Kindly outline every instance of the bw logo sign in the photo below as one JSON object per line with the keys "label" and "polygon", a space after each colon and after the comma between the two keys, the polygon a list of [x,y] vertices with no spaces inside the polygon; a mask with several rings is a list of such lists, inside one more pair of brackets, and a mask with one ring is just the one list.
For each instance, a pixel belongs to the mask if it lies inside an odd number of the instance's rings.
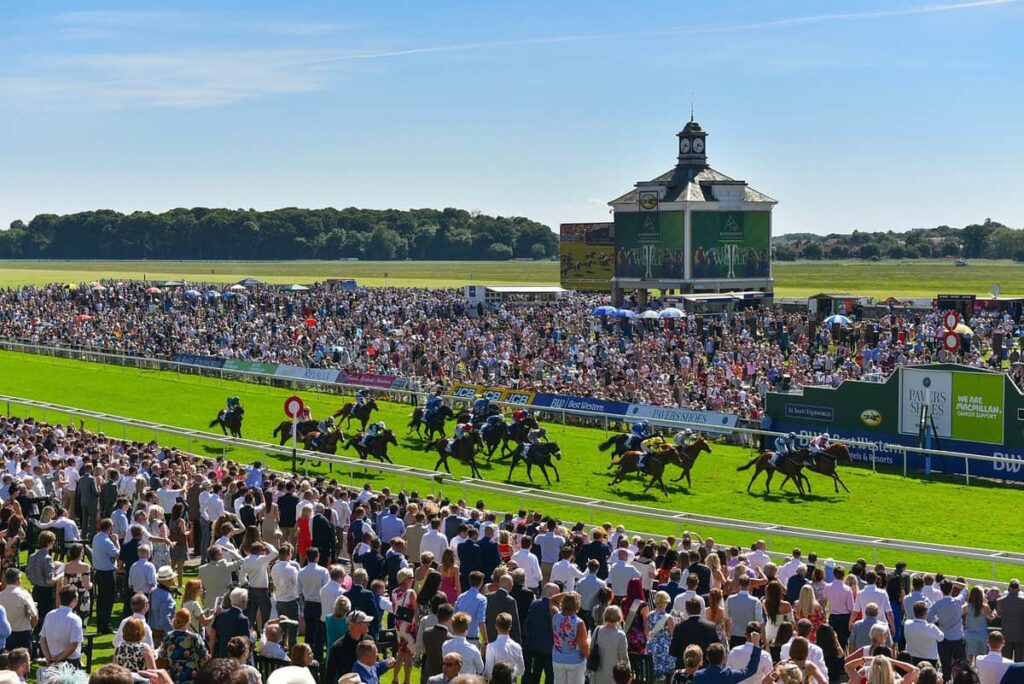
{"label": "bw logo sign", "polygon": [[992,455],[999,458],[1013,459],[1013,463],[1002,461],[993,462],[993,470],[997,472],[1017,473],[1021,471],[1024,466],[1024,459],[1021,455],[996,452]]}

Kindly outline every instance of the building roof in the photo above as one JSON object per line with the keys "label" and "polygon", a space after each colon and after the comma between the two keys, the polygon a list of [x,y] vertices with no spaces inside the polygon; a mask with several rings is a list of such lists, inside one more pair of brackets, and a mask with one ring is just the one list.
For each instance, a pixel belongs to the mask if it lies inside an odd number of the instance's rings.
{"label": "building roof", "polygon": [[[682,174],[687,168],[677,166],[646,183],[639,185],[658,185],[668,187],[661,202],[715,202],[711,187],[715,184],[745,184],[743,201],[748,202],[777,203],[774,199],[748,186],[742,181],[738,181],[710,167],[705,167],[697,172],[688,182]],[[611,205],[636,204],[639,199],[639,189],[635,188],[608,203]]]}
{"label": "building roof", "polygon": [[525,294],[532,293],[560,293],[568,291],[558,286],[484,286],[486,290],[498,293],[510,293],[514,294],[519,293]]}

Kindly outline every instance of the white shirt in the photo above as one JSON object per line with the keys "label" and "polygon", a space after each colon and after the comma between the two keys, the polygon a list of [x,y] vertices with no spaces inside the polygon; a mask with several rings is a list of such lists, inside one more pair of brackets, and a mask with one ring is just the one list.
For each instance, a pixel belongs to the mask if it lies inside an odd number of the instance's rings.
{"label": "white shirt", "polygon": [[868,585],[861,589],[857,595],[854,604],[854,610],[864,614],[866,606],[870,603],[875,603],[879,609],[879,615],[881,616],[892,611],[888,595],[885,591],[873,585]]}
{"label": "white shirt", "polygon": [[906,651],[917,659],[938,660],[939,657],[937,643],[944,640],[944,634],[936,625],[923,619],[913,619],[904,621],[904,633],[906,641]]}
{"label": "white shirt", "polygon": [[[536,556],[532,553],[530,549],[521,549],[511,556],[511,560],[516,562],[518,567],[525,571],[525,579],[524,586],[532,589],[539,586],[543,578],[539,562]],[[466,673],[464,664],[462,672]]]}
{"label": "white shirt", "polygon": [[468,642],[464,636],[455,636],[444,642],[442,649],[442,657],[451,653],[459,653],[462,657],[462,666],[459,674],[476,675],[482,675],[484,672],[484,664],[478,647]]}
{"label": "white shirt", "polygon": [[790,578],[796,574],[799,567],[804,565],[804,562],[800,559],[792,558],[778,569],[778,578],[784,587],[786,587]]}
{"label": "white shirt", "polygon": [[303,598],[308,602],[319,602],[321,589],[330,582],[329,571],[325,568],[316,563],[309,563],[297,574],[297,581]]}
{"label": "white shirt", "polygon": [[274,561],[277,555],[277,550],[272,546],[264,542],[267,547],[269,552],[262,555],[251,554],[244,559],[240,571],[240,582],[244,585],[247,577],[249,589],[269,589],[268,566]]}
{"label": "white shirt", "polygon": [[499,634],[493,643],[487,643],[484,676],[489,679],[492,673],[494,665],[499,662],[509,663],[514,669],[513,679],[521,677],[525,672],[525,664],[521,646],[514,641],[506,634]]}
{"label": "white shirt", "polygon": [[128,620],[133,619],[139,619],[143,621],[145,633],[142,641],[152,647],[153,645],[152,631],[148,623],[146,615],[141,615],[136,613],[121,621],[113,640],[112,644],[115,649],[124,642],[123,635],[124,628]]}
{"label": "white shirt", "polygon": [[976,660],[976,667],[978,674],[979,684],[999,684],[1008,667],[1013,663],[1013,661],[1003,657],[1000,652],[990,652],[984,656],[979,656]]}
{"label": "white shirt", "polygon": [[420,547],[421,553],[429,552],[433,554],[434,561],[439,563],[443,553],[448,547],[448,541],[445,535],[438,530],[430,529],[423,536],[421,540]]}
{"label": "white shirt", "polygon": [[[743,672],[749,662],[753,646],[749,641],[732,649],[729,653],[726,662],[726,667]],[[773,669],[773,665],[769,651],[762,649],[757,672],[749,678],[743,680],[738,684],[759,684]]]}
{"label": "white shirt", "polygon": [[925,585],[920,593],[932,604],[936,603],[943,596],[939,587],[938,583],[934,583],[931,585]]}
{"label": "white shirt", "polygon": [[136,492],[136,486],[137,476],[127,475],[119,482],[118,491],[119,495],[128,498],[130,502],[134,499]]}
{"label": "white shirt", "polygon": [[624,596],[629,580],[635,577],[640,578],[640,572],[630,562],[620,560],[613,563],[609,568],[608,582],[616,596]]}
{"label": "white shirt", "polygon": [[166,487],[162,487],[156,491],[159,502],[165,513],[169,514],[176,502],[177,497],[182,495],[182,489],[170,489]]}
{"label": "white shirt", "polygon": [[297,600],[300,594],[299,583],[299,566],[297,562],[290,560],[277,562],[271,570],[271,574],[274,584],[274,595],[277,602],[293,601]]}
{"label": "white shirt", "polygon": [[63,606],[49,612],[46,616],[40,634],[41,640],[45,640],[51,657],[61,654],[72,642],[76,644],[75,650],[69,655],[67,659],[75,659],[81,657],[81,645],[84,638],[81,618],[68,606]]}
{"label": "white shirt", "polygon": [[338,526],[343,527],[347,527],[351,516],[351,509],[349,504],[346,500],[338,499],[332,503],[332,509],[336,511],[338,515]]}
{"label": "white shirt", "polygon": [[694,598],[699,601],[701,608],[701,615],[703,615],[706,609],[706,604],[704,598],[692,590],[688,590],[677,595],[673,602],[671,611],[675,614],[684,618],[689,616],[684,605],[689,598]]}
{"label": "white shirt", "polygon": [[46,523],[40,522],[36,522],[37,526],[43,529],[55,528],[62,529],[65,535],[66,542],[81,541],[80,531],[77,524],[73,520],[63,517]]}
{"label": "white shirt", "polygon": [[758,569],[763,569],[766,564],[771,561],[771,556],[761,549],[758,549],[747,554],[746,555],[747,562],[750,567]]}
{"label": "white shirt", "polygon": [[[826,680],[828,679],[828,669],[825,663],[822,649],[818,645],[808,642],[808,654],[807,661],[816,665]],[[792,643],[792,639],[780,648],[780,660],[784,661],[789,659],[790,647]]]}
{"label": "white shirt", "polygon": [[345,592],[339,582],[329,581],[320,591],[321,613],[322,611],[321,620],[325,623],[328,615],[332,615],[337,598]]}
{"label": "white shirt", "polygon": [[554,564],[551,571],[550,578],[551,582],[562,582],[565,592],[569,592],[574,591],[576,581],[584,576],[583,572],[579,570],[577,566],[569,560],[563,559]]}
{"label": "white shirt", "polygon": [[219,496],[210,492],[203,492],[200,496],[200,511],[202,519],[213,524],[225,510],[223,501]]}
{"label": "white shirt", "polygon": [[75,491],[77,487],[77,482],[79,481],[80,477],[78,469],[72,466],[68,466],[64,468],[65,479],[67,483],[66,488],[72,491]]}

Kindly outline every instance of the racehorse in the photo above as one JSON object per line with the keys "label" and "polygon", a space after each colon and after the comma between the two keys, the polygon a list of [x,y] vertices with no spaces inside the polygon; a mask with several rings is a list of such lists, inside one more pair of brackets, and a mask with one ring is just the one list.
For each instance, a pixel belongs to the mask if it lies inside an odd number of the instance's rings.
{"label": "racehorse", "polygon": [[679,476],[671,481],[678,482],[685,476],[687,480],[687,487],[691,488],[690,472],[701,452],[711,453],[711,449],[707,441],[704,437],[697,437],[694,442],[683,448],[675,447],[676,459],[670,462],[680,467],[682,471]]}
{"label": "racehorse", "polygon": [[[286,420],[281,422],[273,431],[273,437],[280,437],[279,445],[284,446],[291,436],[291,421]],[[318,421],[312,420],[298,422],[296,426],[296,437],[298,441],[302,441],[305,434],[316,429]]]}
{"label": "racehorse", "polygon": [[[538,423],[533,416],[528,416],[518,423],[514,422],[507,427],[507,434],[504,441],[503,449],[503,453],[512,451],[516,448],[523,445],[527,440],[528,433],[533,429],[538,428]],[[515,443],[511,448],[509,445],[510,441]]]}
{"label": "racehorse", "polygon": [[349,439],[342,447],[346,450],[353,446],[362,460],[366,460],[368,456],[372,456],[383,462],[393,463],[388,455],[388,444],[399,446],[393,430],[387,429],[380,434],[371,439],[366,447],[361,446],[361,443],[365,433],[358,433]]}
{"label": "racehorse", "polygon": [[456,417],[456,423],[465,423],[470,422],[475,428],[479,428],[490,416],[501,414],[501,410],[498,406],[491,404],[483,416],[473,416],[471,411],[467,410],[462,410]]}
{"label": "racehorse", "polygon": [[766,492],[770,492],[770,483],[775,472],[778,471],[794,481],[801,496],[805,494],[802,481],[806,479],[801,472],[804,466],[804,458],[807,454],[807,449],[800,449],[794,452],[781,456],[778,465],[773,466],[770,460],[773,455],[772,451],[763,451],[746,464],[737,468],[737,471],[744,471],[756,465],[755,471],[747,487],[748,492],[759,474],[763,471],[767,471]]}
{"label": "racehorse", "polygon": [[244,408],[239,405],[232,409],[223,409],[219,411],[217,417],[210,423],[208,427],[212,427],[219,424],[226,436],[230,430],[231,437],[242,438],[241,428],[244,414]]}
{"label": "racehorse", "polygon": [[423,421],[424,408],[420,407],[415,408],[411,415],[407,433],[408,437],[414,430],[418,438],[424,436],[421,432],[421,428],[425,430],[425,438],[431,441],[435,433],[440,433],[441,437],[446,437],[445,428],[445,421],[454,417],[454,412],[447,406],[442,405],[429,421]]}
{"label": "racehorse", "polygon": [[637,451],[627,451],[617,460],[613,459],[609,467],[619,467],[610,485],[611,487],[622,481],[626,475],[632,472],[641,472],[650,475],[650,480],[643,490],[644,494],[657,482],[660,486],[665,495],[669,495],[666,485],[663,478],[666,463],[677,457],[674,447],[665,445],[657,451],[647,455],[642,470],[637,466],[643,452]]}
{"label": "racehorse", "polygon": [[[850,460],[849,450],[844,443],[834,441],[824,452],[810,453],[814,465],[803,466],[809,471],[833,478],[835,492],[838,493],[840,484],[846,492],[851,492],[838,475],[837,464],[840,460]],[[806,475],[802,475],[803,482],[807,485],[808,493],[812,492],[810,482]],[[780,489],[791,479],[788,474],[781,484]]]}
{"label": "racehorse", "polygon": [[522,460],[526,465],[526,470],[528,478],[532,484],[531,468],[535,465],[539,467],[549,486],[551,485],[546,468],[551,467],[556,476],[556,481],[560,482],[560,476],[556,467],[551,460],[552,455],[560,461],[561,453],[558,444],[554,442],[533,445],[526,456],[523,456],[524,446],[521,444],[512,451],[512,460],[507,480],[511,480],[512,474],[517,464]]}
{"label": "racehorse", "polygon": [[615,447],[611,457],[613,459],[622,455],[629,451],[629,443],[633,435],[626,433],[620,433],[613,436],[598,446],[599,450],[602,452],[606,451],[613,446]]}
{"label": "racehorse", "polygon": [[[487,463],[490,464],[492,456],[499,446],[508,442],[508,434],[509,426],[503,421],[493,426],[489,426],[485,425],[481,428],[480,433],[484,443],[484,447],[487,452]],[[504,455],[504,447],[502,451]]]}
{"label": "racehorse", "polygon": [[[469,465],[473,477],[483,480],[476,461],[476,448],[483,445],[478,431],[474,431],[470,439],[455,440],[454,438],[441,438],[432,445],[439,455],[439,459],[433,468],[436,472],[442,464],[450,476],[452,474],[447,461],[450,456]],[[449,442],[454,442],[450,455],[447,450]],[[430,450],[430,444],[426,448]]]}
{"label": "racehorse", "polygon": [[375,399],[371,399],[361,406],[356,406],[352,401],[345,404],[337,411],[332,415],[336,418],[340,418],[346,421],[346,427],[350,426],[353,417],[361,422],[361,430],[365,432],[367,423],[369,420],[372,412],[379,409]]}
{"label": "racehorse", "polygon": [[302,438],[303,448],[308,451],[319,451],[319,452],[334,455],[337,451],[337,446],[343,435],[341,429],[334,429],[320,439],[318,444],[314,445],[313,442],[321,433],[315,430],[306,433]]}

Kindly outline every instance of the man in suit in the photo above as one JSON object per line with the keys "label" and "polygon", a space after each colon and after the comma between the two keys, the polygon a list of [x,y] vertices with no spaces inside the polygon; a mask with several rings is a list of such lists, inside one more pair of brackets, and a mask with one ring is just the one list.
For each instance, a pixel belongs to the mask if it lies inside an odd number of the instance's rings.
{"label": "man in suit", "polygon": [[332,564],[335,554],[336,536],[330,521],[326,516],[324,504],[316,504],[315,513],[310,522],[311,540],[313,546],[317,547],[320,553],[320,558],[328,565]]}
{"label": "man in suit", "polygon": [[611,555],[611,548],[603,541],[604,537],[604,532],[600,528],[593,530],[592,541],[582,546],[578,552],[576,558],[578,567],[585,572],[590,560],[597,560],[599,564],[599,568],[597,574],[600,579],[606,580],[608,577],[608,561]]}
{"label": "man in suit", "polygon": [[373,593],[366,587],[368,580],[366,570],[358,569],[352,573],[353,584],[351,589],[343,593],[350,600],[351,610],[359,610],[375,618],[370,630],[371,637],[377,639],[379,630],[380,616]]}
{"label": "man in suit", "polygon": [[248,603],[248,593],[246,589],[236,588],[230,592],[230,608],[219,613],[210,627],[210,650],[212,655],[219,658],[228,656],[227,647],[232,637],[241,636],[248,640],[250,636],[250,623],[245,613]]}
{"label": "man in suit", "polygon": [[348,631],[330,647],[326,664],[326,673],[325,682],[337,682],[342,675],[350,673],[357,659],[357,647],[360,642],[366,640],[372,640],[368,633],[372,618],[361,611],[351,611],[348,616]]}
{"label": "man in suit", "polygon": [[462,665],[462,655],[456,652],[452,652],[444,656],[442,663],[442,672],[427,679],[425,684],[447,684],[460,674]]}
{"label": "man in suit", "polygon": [[493,539],[494,527],[489,525],[484,527],[483,538],[479,540],[478,544],[481,555],[482,571],[485,577],[491,577],[495,569],[501,564],[500,555],[497,544]]}
{"label": "man in suit", "polygon": [[510,595],[517,603],[518,613],[521,616],[526,616],[532,604],[537,597],[533,592],[525,586],[525,570],[518,568],[511,573],[513,585]]}
{"label": "man in suit", "polygon": [[358,675],[363,684],[380,684],[380,677],[393,667],[396,661],[393,657],[383,661],[378,661],[378,652],[376,643],[370,639],[358,643],[356,648],[357,660],[351,671]]}
{"label": "man in suit", "polygon": [[[296,510],[299,500],[294,494],[295,486],[294,482],[288,481],[285,487],[285,493],[279,497],[277,502],[279,510],[279,524],[282,534],[282,541],[286,541],[293,544],[295,543],[295,536],[297,511]],[[327,563],[326,558],[322,562]]]}
{"label": "man in suit", "polygon": [[600,589],[607,586],[606,582],[598,576],[599,568],[599,562],[595,559],[590,559],[587,565],[587,571],[582,578],[576,582],[575,591],[580,595],[580,608],[578,613],[584,621],[588,628],[592,630],[595,626],[593,620],[592,612],[597,602]]}
{"label": "man in suit", "polygon": [[542,597],[532,602],[523,625],[525,672],[522,678],[522,684],[540,684],[543,673],[545,684],[553,684],[554,680],[552,657],[552,647],[553,639],[550,606],[550,597],[558,592],[558,586],[549,582],[542,587]]}
{"label": "man in suit", "polygon": [[468,535],[466,540],[459,544],[457,548],[457,553],[459,561],[461,580],[461,586],[465,588],[470,585],[469,580],[470,574],[474,571],[478,571],[482,573],[483,563],[481,550],[477,541],[478,537],[478,531],[474,526],[467,529]]}
{"label": "man in suit", "polygon": [[487,597],[486,618],[487,643],[493,643],[498,635],[496,624],[497,616],[502,613],[508,613],[512,618],[512,625],[509,633],[512,640],[521,644],[522,640],[521,628],[517,604],[510,594],[513,585],[513,581],[510,575],[506,574],[499,579],[499,588]]}
{"label": "man in suit", "polygon": [[693,550],[689,552],[688,557],[690,564],[688,568],[688,574],[698,576],[698,585],[696,592],[702,596],[706,596],[710,593],[711,571],[709,567],[701,562],[699,552]]}
{"label": "man in suit", "polygon": [[430,678],[442,673],[442,646],[450,637],[449,629],[454,611],[452,604],[444,603],[437,608],[437,624],[424,632],[422,637],[424,653],[421,668],[421,684],[426,684]]}
{"label": "man in suit", "polygon": [[677,568],[673,568],[670,573],[670,578],[668,582],[657,587],[657,591],[663,591],[669,595],[670,599],[670,603],[674,601],[677,596],[686,590],[680,584],[682,573],[681,569]]}
{"label": "man in suit", "polygon": [[[104,484],[100,492],[99,498],[101,518],[108,518],[112,515],[118,496],[117,481],[120,475],[116,470],[112,469],[107,472],[107,480]],[[192,510],[198,511],[198,508]]]}
{"label": "man in suit", "polygon": [[81,513],[81,531],[86,539],[90,539],[96,531],[96,526],[99,501],[99,490],[93,474],[93,466],[90,462],[83,466],[83,474],[78,482],[77,491]]}
{"label": "man in suit", "polygon": [[1007,593],[997,600],[997,611],[1001,619],[1001,629],[1005,642],[1002,652],[1004,657],[1011,659],[1017,662],[1024,662],[1024,599],[1020,595],[1020,583],[1018,579],[1012,579],[1008,586]]}
{"label": "man in suit", "polygon": [[676,659],[676,669],[684,668],[683,655],[687,647],[692,644],[698,645],[705,654],[710,645],[718,641],[718,637],[715,624],[701,617],[701,603],[695,598],[691,598],[686,601],[685,606],[687,617],[675,627],[669,649],[669,654]]}

